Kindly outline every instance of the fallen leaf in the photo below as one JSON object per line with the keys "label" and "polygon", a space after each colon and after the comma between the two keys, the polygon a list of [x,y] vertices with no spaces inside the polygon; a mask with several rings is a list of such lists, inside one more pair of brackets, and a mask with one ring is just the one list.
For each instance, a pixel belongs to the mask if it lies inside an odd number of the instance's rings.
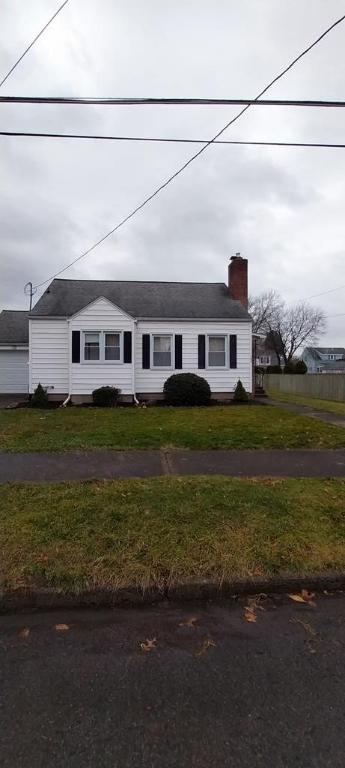
{"label": "fallen leaf", "polygon": [[216,643],[211,639],[213,638],[205,638],[200,649],[196,654],[197,657],[201,656],[211,647],[216,647]]}
{"label": "fallen leaf", "polygon": [[308,591],[309,590],[303,589],[301,591],[302,598],[311,605],[315,605],[315,604],[312,600],[312,599],[315,595],[316,594]]}
{"label": "fallen leaf", "polygon": [[152,638],[154,639],[146,639],[146,641],[145,642],[141,642],[140,645],[141,649],[145,652],[149,652],[156,648],[156,638]]}
{"label": "fallen leaf", "polygon": [[192,617],[187,620],[188,621],[182,622],[180,622],[179,625],[181,627],[188,627],[195,628],[195,625],[198,619],[196,618],[198,617]]}
{"label": "fallen leaf", "polygon": [[303,603],[305,603],[306,602],[301,594],[290,594],[288,595],[290,599],[296,602]]}
{"label": "fallen leaf", "polygon": [[252,623],[256,622],[256,616],[254,608],[247,606],[245,609],[244,613],[244,617],[246,621]]}
{"label": "fallen leaf", "polygon": [[55,630],[59,632],[69,631],[69,625],[62,623],[60,623],[55,625]]}
{"label": "fallen leaf", "polygon": [[25,639],[29,636],[30,632],[30,630],[28,627],[24,627],[20,629],[18,633],[19,637]]}
{"label": "fallen leaf", "polygon": [[314,598],[314,593],[312,593],[305,589],[302,589],[300,594],[289,594],[290,599],[291,599],[296,602],[305,603],[307,603],[312,606],[315,606],[315,604],[312,600],[313,596]]}

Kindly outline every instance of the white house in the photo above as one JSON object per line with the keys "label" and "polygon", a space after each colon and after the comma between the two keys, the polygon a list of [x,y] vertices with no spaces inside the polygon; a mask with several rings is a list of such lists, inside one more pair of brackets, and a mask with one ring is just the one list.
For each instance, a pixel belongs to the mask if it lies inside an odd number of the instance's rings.
{"label": "white house", "polygon": [[0,394],[28,395],[29,383],[29,328],[28,313],[23,311],[3,310],[0,314]]}
{"label": "white house", "polygon": [[122,398],[132,400],[136,398],[146,400],[160,398],[165,381],[172,373],[193,372],[207,379],[214,397],[221,399],[231,398],[239,378],[248,392],[252,392],[252,322],[247,310],[247,261],[238,254],[230,261],[228,286],[222,283],[200,283],[74,280],[54,279],[29,315],[29,392],[33,392],[40,381],[51,398],[60,400],[70,396],[73,402],[89,401],[94,389],[104,385],[116,386],[120,389]]}

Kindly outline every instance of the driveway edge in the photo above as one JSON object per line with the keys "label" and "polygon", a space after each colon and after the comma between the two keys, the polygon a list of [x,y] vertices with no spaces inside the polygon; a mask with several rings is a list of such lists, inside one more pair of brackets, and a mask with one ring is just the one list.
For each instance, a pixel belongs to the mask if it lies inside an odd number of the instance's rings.
{"label": "driveway edge", "polygon": [[77,593],[66,592],[53,588],[20,588],[16,590],[3,590],[0,594],[0,613],[61,609],[127,607],[150,605],[164,601],[179,602],[202,600],[218,600],[262,593],[272,593],[297,592],[304,588],[318,592],[345,589],[345,572],[329,572],[324,574],[300,575],[289,575],[275,578],[225,581],[221,584],[207,580],[191,580],[175,585],[150,588],[146,590],[132,587],[116,589],[106,589],[84,590]]}

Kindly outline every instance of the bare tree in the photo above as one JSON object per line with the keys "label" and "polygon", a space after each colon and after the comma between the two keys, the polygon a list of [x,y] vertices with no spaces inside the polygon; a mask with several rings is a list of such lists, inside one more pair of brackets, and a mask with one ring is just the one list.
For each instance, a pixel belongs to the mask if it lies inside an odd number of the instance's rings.
{"label": "bare tree", "polygon": [[304,302],[299,303],[290,307],[273,291],[250,299],[249,305],[253,320],[253,331],[265,334],[278,357],[283,359],[285,365],[291,361],[303,344],[315,343],[318,338],[326,330],[326,319],[323,311]]}
{"label": "bare tree", "polygon": [[253,332],[258,333],[267,334],[269,330],[273,317],[282,305],[282,301],[278,294],[272,290],[254,297],[249,297],[248,310],[253,319]]}

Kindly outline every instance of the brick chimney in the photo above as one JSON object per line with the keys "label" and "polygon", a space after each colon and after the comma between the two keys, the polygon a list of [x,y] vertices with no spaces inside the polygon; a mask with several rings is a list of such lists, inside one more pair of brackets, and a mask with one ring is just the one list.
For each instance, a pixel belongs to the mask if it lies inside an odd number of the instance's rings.
{"label": "brick chimney", "polygon": [[236,255],[231,257],[228,269],[228,289],[230,297],[235,300],[240,301],[243,306],[247,311],[248,307],[248,263],[247,259],[241,257],[240,253],[236,253]]}

